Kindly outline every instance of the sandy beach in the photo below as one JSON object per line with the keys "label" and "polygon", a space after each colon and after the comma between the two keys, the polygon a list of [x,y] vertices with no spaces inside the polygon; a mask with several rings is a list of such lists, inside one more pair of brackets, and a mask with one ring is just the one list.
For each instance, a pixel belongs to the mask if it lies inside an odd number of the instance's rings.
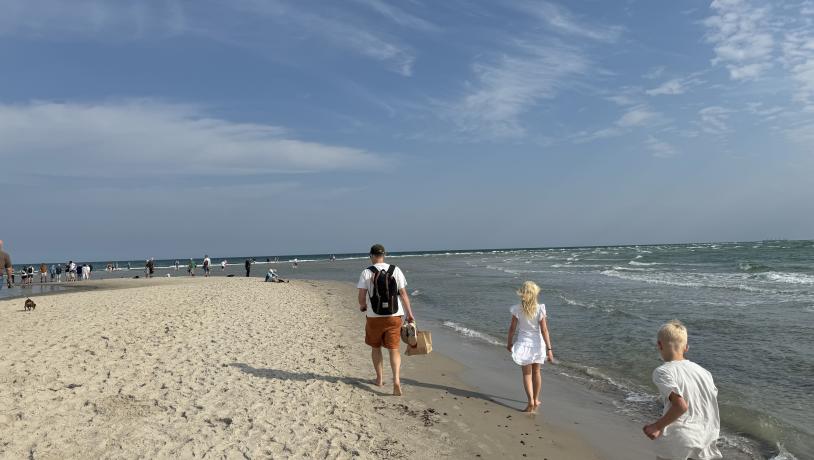
{"label": "sandy beach", "polygon": [[403,359],[403,397],[389,396],[389,385],[379,389],[370,383],[369,348],[362,343],[363,318],[354,307],[354,287],[334,282],[295,281],[289,284],[269,284],[255,278],[171,279],[98,281],[97,290],[38,297],[35,312],[24,312],[22,299],[0,301],[0,320],[4,329],[0,341],[0,458],[439,458],[512,458],[585,459],[602,458],[574,433],[521,414],[464,385],[457,375],[462,366],[439,353]]}

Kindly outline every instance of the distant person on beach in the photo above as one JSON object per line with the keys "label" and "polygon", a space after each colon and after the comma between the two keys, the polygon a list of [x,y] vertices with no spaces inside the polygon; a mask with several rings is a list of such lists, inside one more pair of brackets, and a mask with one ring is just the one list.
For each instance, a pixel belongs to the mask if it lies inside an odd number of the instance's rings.
{"label": "distant person on beach", "polygon": [[[552,363],[554,358],[549,334],[545,304],[538,303],[540,289],[538,285],[531,281],[525,281],[517,293],[522,301],[509,309],[512,316],[508,335],[507,348],[510,352],[515,363],[521,366],[524,387],[527,398],[527,405],[523,412],[532,413],[542,404],[539,398],[541,387],[541,366],[547,360]],[[515,340],[515,331],[517,335]]]}
{"label": "distant person on beach", "polygon": [[62,264],[56,264],[56,269],[55,267],[56,273],[56,281],[59,283],[61,283],[62,279],[62,273],[63,271]]}
{"label": "distant person on beach", "polygon": [[203,266],[204,276],[209,278],[211,261],[208,255],[205,255],[205,257],[203,260]]}
{"label": "distant person on beach", "polygon": [[653,371],[652,379],[657,388],[664,407],[663,415],[655,422],[643,427],[644,434],[649,438],[656,441],[658,459],[691,459],[706,460],[723,458],[716,444],[720,430],[720,420],[717,399],[717,390],[710,372],[683,356],[688,350],[688,336],[686,327],[679,320],[671,320],[659,329],[657,337],[657,346],[664,363]]}
{"label": "distant person on beach", "polygon": [[400,397],[402,393],[400,382],[400,346],[402,319],[406,312],[407,322],[415,322],[406,288],[407,282],[400,268],[385,262],[386,249],[380,244],[374,244],[370,249],[369,257],[373,265],[362,271],[357,284],[358,292],[358,303],[360,311],[366,312],[365,343],[371,347],[371,356],[376,376],[375,385],[384,386],[382,347],[387,348],[393,377],[393,394]]}
{"label": "distant person on beach", "polygon": [[4,241],[0,240],[0,271],[3,271],[0,274],[1,277],[4,273],[6,277],[6,284],[8,288],[11,288],[13,284],[13,266],[11,258],[9,254],[3,250],[3,242]]}
{"label": "distant person on beach", "polygon": [[180,264],[178,260],[176,260],[174,265],[175,269],[175,271],[178,271],[180,266]]}
{"label": "distant person on beach", "polygon": [[91,266],[88,264],[83,264],[82,269],[82,279],[85,280],[89,280],[91,275]]}
{"label": "distant person on beach", "polygon": [[281,278],[279,276],[273,268],[269,268],[267,273],[265,279],[266,282],[287,283],[288,281]]}
{"label": "distant person on beach", "polygon": [[56,275],[56,264],[51,264],[51,265],[49,268],[50,281],[53,282],[55,281]]}
{"label": "distant person on beach", "polygon": [[69,261],[68,266],[67,272],[66,273],[67,281],[75,281],[76,279],[76,275],[77,265],[73,261]]}
{"label": "distant person on beach", "polygon": [[190,258],[188,265],[188,275],[194,277],[195,275],[195,271],[197,267],[197,265],[194,259]]}
{"label": "distant person on beach", "polygon": [[226,269],[227,264],[227,260],[223,260],[221,263],[222,272],[223,271]]}
{"label": "distant person on beach", "polygon": [[299,262],[297,258],[296,257],[293,261],[293,268],[298,268],[298,264]]}
{"label": "distant person on beach", "polygon": [[35,274],[35,270],[33,266],[29,265],[27,269],[26,268],[27,276],[27,284],[32,286],[34,278]]}
{"label": "distant person on beach", "polygon": [[48,268],[46,264],[42,262],[39,268],[40,276],[40,283],[46,283],[48,280]]}
{"label": "distant person on beach", "polygon": [[250,275],[251,266],[252,262],[250,259],[246,259],[244,263],[244,265],[246,273],[246,277],[249,277]]}

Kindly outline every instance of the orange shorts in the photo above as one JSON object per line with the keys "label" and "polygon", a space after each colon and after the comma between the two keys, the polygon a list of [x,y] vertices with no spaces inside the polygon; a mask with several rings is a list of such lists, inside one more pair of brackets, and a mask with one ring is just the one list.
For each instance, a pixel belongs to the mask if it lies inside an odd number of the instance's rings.
{"label": "orange shorts", "polygon": [[383,346],[388,349],[399,349],[400,345],[400,331],[402,324],[402,316],[392,316],[390,317],[367,317],[365,331],[365,343],[370,346],[375,348],[379,348]]}

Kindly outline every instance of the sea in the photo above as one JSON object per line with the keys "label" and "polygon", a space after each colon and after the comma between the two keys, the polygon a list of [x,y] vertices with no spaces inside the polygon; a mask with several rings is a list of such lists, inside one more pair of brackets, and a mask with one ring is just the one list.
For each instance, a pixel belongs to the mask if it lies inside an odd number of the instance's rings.
{"label": "sea", "polygon": [[[616,410],[637,421],[654,420],[662,412],[650,374],[660,363],[655,337],[659,326],[670,319],[679,319],[689,328],[689,358],[711,371],[719,390],[722,430],[720,444],[727,458],[774,459],[814,459],[814,241],[781,241],[548,248],[462,250],[391,253],[387,259],[404,270],[416,316],[459,336],[460,340],[476,342],[486,347],[505,347],[510,305],[517,303],[516,290],[525,279],[539,283],[548,313],[552,340],[559,364],[545,369],[612,396]],[[354,283],[368,262],[366,254],[253,256],[252,276],[264,276],[267,266],[273,266],[284,278],[337,280]],[[111,262],[121,270],[105,271],[106,262],[94,262],[94,277],[142,276],[144,261]],[[221,271],[219,258],[213,258],[213,276],[243,275],[243,257],[228,257],[229,267]],[[157,261],[159,276],[185,276],[184,265],[176,272],[173,259]],[[27,294],[19,288],[10,291],[3,286],[0,296]],[[35,287],[25,289],[53,291],[64,287]]]}

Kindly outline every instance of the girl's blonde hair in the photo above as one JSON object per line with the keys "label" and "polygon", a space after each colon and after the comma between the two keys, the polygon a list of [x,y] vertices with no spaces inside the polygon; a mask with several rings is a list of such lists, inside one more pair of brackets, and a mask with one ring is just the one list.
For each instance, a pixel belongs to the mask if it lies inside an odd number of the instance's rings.
{"label": "girl's blonde hair", "polygon": [[534,319],[537,313],[538,305],[538,298],[540,290],[539,286],[532,281],[526,281],[517,292],[518,295],[521,299],[521,308],[525,317],[530,320]]}

